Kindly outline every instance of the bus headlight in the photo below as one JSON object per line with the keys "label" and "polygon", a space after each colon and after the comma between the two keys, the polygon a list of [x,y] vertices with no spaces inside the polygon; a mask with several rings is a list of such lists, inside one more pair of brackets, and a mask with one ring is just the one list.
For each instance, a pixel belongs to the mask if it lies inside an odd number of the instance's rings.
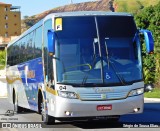
{"label": "bus headlight", "polygon": [[141,88],[133,90],[129,93],[128,97],[129,96],[133,96],[140,95],[144,93],[144,88]]}
{"label": "bus headlight", "polygon": [[76,93],[72,92],[62,91],[58,91],[58,95],[61,97],[73,99],[77,99],[78,98]]}

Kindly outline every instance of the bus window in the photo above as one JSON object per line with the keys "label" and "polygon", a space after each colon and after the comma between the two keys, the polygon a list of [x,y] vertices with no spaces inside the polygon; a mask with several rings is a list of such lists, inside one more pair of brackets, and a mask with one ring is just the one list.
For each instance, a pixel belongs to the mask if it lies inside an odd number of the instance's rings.
{"label": "bus window", "polygon": [[26,44],[25,40],[25,36],[22,40],[21,51],[22,49],[21,62],[24,62],[26,60],[25,47],[25,42]]}
{"label": "bus window", "polygon": [[34,48],[35,56],[36,58],[41,57],[42,57],[42,27],[38,27],[40,28],[36,29],[34,37],[35,37],[34,40],[34,46],[33,44]]}
{"label": "bus window", "polygon": [[11,66],[11,49],[10,47],[7,51],[7,66]]}
{"label": "bus window", "polygon": [[22,55],[23,51],[22,50],[22,38],[19,42],[19,63],[23,62],[22,61],[23,56]]}
{"label": "bus window", "polygon": [[19,63],[19,42],[16,42],[15,47],[15,58],[14,59],[15,65]]}
{"label": "bus window", "polygon": [[44,25],[44,63],[45,67],[44,65],[45,71],[45,78],[48,77],[48,81],[46,78],[46,82],[51,82],[51,84],[55,84],[53,82],[54,77],[53,76],[53,64],[52,59],[48,52],[48,48],[47,50],[48,46],[48,39],[47,34],[49,29],[52,29],[52,20],[50,19],[51,20],[47,20]]}
{"label": "bus window", "polygon": [[27,45],[27,52],[28,56],[27,54],[27,60],[29,60],[33,59],[32,48],[33,48],[32,45],[33,39],[34,35],[33,37],[33,32],[31,32],[28,37],[28,38],[27,42],[28,40]]}

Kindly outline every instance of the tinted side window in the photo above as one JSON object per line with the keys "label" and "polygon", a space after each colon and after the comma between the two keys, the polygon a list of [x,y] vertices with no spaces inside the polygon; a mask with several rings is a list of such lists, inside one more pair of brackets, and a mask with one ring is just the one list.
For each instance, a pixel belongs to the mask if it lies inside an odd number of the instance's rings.
{"label": "tinted side window", "polygon": [[16,48],[15,43],[12,49],[12,65],[15,65],[16,58],[16,54],[15,51],[16,53]]}
{"label": "tinted side window", "polygon": [[22,38],[22,43],[21,48],[22,54],[21,59],[21,63],[25,61],[26,61],[26,37]]}
{"label": "tinted side window", "polygon": [[13,66],[14,65],[25,62],[31,60],[35,58],[42,57],[42,26],[41,26],[25,36],[16,42],[7,49],[7,65]]}
{"label": "tinted side window", "polygon": [[41,57],[42,57],[42,27],[39,27],[37,30],[36,28],[35,35],[34,45],[33,45],[35,49],[34,48],[35,56],[36,58]]}
{"label": "tinted side window", "polygon": [[19,63],[19,42],[16,42],[15,46],[14,44],[15,49],[14,52],[15,56],[14,59],[14,63],[15,65]]}
{"label": "tinted side window", "polygon": [[45,77],[48,77],[48,81],[54,82],[53,81],[54,77],[53,76],[53,67],[52,58],[49,56],[47,48],[48,48],[48,41],[47,37],[48,39],[47,34],[49,29],[52,29],[52,20],[50,19],[51,20],[47,20],[44,25],[44,33],[43,31],[44,35],[43,33],[44,37],[44,50],[43,48],[44,52],[44,63],[45,73]]}
{"label": "tinted side window", "polygon": [[23,53],[22,46],[23,42],[22,44],[22,38],[19,42],[19,63],[21,63],[23,59],[23,54],[22,56]]}
{"label": "tinted side window", "polygon": [[32,51],[33,47],[32,44],[33,46],[33,39],[34,35],[33,37],[34,33],[32,32],[28,35],[27,44],[27,60],[29,60],[33,59],[33,55]]}
{"label": "tinted side window", "polygon": [[11,66],[11,48],[10,46],[7,50],[7,65]]}

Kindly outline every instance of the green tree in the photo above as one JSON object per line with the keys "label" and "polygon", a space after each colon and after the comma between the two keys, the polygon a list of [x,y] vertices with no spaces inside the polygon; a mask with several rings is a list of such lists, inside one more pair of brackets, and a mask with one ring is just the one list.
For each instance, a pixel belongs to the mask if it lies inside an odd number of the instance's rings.
{"label": "green tree", "polygon": [[[160,1],[157,5],[148,7],[143,9],[142,11],[135,15],[135,18],[137,26],[141,28],[147,29],[152,31],[154,38],[155,46],[155,50],[153,55],[150,55],[143,53],[144,54],[143,57],[144,70],[145,78],[145,82],[148,83],[148,82],[152,83],[154,82],[160,85],[160,34]],[[143,47],[143,51],[144,49],[146,47]]]}
{"label": "green tree", "polygon": [[6,51],[0,51],[0,69],[4,69],[6,61]]}
{"label": "green tree", "polygon": [[29,19],[25,19],[24,22],[26,25],[27,29],[34,25],[36,22],[36,20],[31,18]]}
{"label": "green tree", "polygon": [[27,16],[22,17],[25,19],[29,18],[29,16],[25,15]]}

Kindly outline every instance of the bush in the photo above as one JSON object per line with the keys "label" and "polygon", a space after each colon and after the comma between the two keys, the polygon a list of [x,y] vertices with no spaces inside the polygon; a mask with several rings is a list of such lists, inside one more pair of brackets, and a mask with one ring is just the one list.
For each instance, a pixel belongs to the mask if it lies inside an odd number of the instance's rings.
{"label": "bush", "polygon": [[[154,54],[150,55],[148,55],[143,52],[143,63],[145,79],[145,83],[156,83],[160,88],[160,58],[160,36],[159,38],[160,30],[160,1],[157,5],[148,7],[143,9],[140,13],[136,14],[135,17],[136,23],[138,27],[152,31],[154,38],[155,46],[154,50]],[[144,47],[143,50],[144,52]]]}
{"label": "bush", "polygon": [[5,68],[6,58],[6,51],[0,51],[0,69],[4,69]]}

